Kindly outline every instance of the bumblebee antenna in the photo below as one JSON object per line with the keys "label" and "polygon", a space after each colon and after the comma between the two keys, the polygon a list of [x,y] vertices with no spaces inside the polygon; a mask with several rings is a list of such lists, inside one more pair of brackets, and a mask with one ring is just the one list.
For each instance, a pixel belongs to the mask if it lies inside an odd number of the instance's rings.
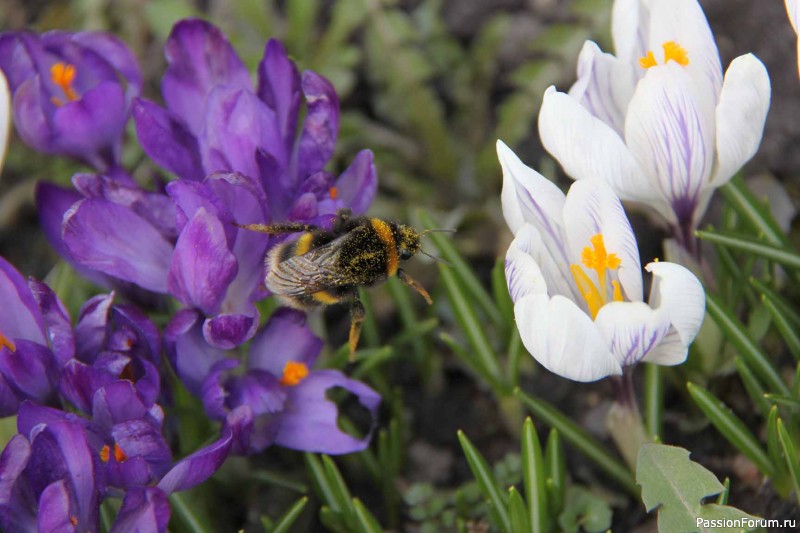
{"label": "bumblebee antenna", "polygon": [[441,232],[442,233],[454,233],[458,230],[454,229],[426,229],[420,233],[420,237],[424,236],[429,233]]}
{"label": "bumblebee antenna", "polygon": [[442,258],[428,253],[423,250],[420,250],[420,253],[433,260],[444,264],[448,266],[453,267],[453,264],[445,259]]}

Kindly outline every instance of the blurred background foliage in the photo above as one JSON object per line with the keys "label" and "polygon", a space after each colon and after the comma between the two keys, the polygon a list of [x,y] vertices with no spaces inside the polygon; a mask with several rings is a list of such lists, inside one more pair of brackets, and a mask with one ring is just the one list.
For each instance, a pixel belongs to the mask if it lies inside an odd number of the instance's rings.
{"label": "blurred background foliage", "polygon": [[[372,214],[409,221],[421,228],[458,228],[457,235],[432,234],[425,247],[450,263],[437,269],[420,257],[409,270],[434,294],[435,306],[427,310],[413,293],[394,281],[361,295],[369,313],[356,363],[350,365],[343,345],[347,329],[346,309],[334,309],[313,319],[330,340],[325,365],[342,369],[375,387],[384,397],[380,428],[369,451],[335,459],[273,448],[257,458],[229,460],[212,482],[173,498],[172,531],[215,531],[236,524],[250,531],[310,531],[323,525],[332,531],[482,531],[521,527],[541,531],[626,531],[648,519],[631,471],[609,447],[603,421],[612,394],[607,382],[580,386],[539,370],[518,339],[500,261],[510,241],[499,206],[501,176],[495,153],[495,139],[504,139],[527,162],[563,185],[568,182],[538,144],[536,121],[542,93],[551,84],[565,90],[573,80],[578,52],[587,37],[612,50],[608,31],[611,0],[237,0],[99,0],[45,1],[0,0],[0,29],[99,29],[113,31],[133,49],[146,76],[145,97],[158,100],[164,42],[174,22],[189,15],[210,19],[224,31],[248,66],[254,70],[268,38],[280,38],[300,68],[315,70],[333,81],[341,100],[342,118],[334,170],[341,170],[360,148],[373,149],[381,183]],[[639,371],[644,415],[650,434],[690,449],[692,457],[729,481],[718,500],[766,517],[796,517],[792,491],[797,491],[800,475],[791,468],[800,435],[800,347],[796,289],[800,268],[796,248],[798,232],[779,228],[766,205],[737,179],[726,190],[713,216],[716,229],[701,235],[716,255],[716,280],[703,335],[683,368]],[[800,85],[793,69],[794,39],[778,1],[759,15],[781,24],[753,26],[752,6],[733,0],[704,2],[725,63],[733,56],[752,50],[767,63],[775,86],[772,112],[762,150],[745,175],[768,170],[781,179],[796,204],[800,158],[787,148],[800,141]],[[27,274],[49,279],[75,315],[80,302],[96,290],[81,281],[51,251],[38,230],[32,200],[34,183],[41,178],[66,184],[79,167],[59,158],[42,158],[15,141],[0,182],[0,253]],[[180,450],[190,451],[210,433],[197,401],[179,389],[171,413],[179,418]],[[131,125],[124,163],[146,187],[167,179],[140,151]],[[640,216],[633,217],[645,262],[661,254],[661,232]],[[341,424],[358,428],[358,409],[337,397],[344,411]],[[749,30],[739,33],[726,26],[725,10],[732,21]],[[542,446],[529,414],[546,440]]]}

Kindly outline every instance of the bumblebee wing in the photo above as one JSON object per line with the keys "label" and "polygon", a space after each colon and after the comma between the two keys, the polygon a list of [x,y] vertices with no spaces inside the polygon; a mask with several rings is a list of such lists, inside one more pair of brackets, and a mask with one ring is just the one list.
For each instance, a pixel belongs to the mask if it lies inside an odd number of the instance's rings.
{"label": "bumblebee wing", "polygon": [[346,234],[326,244],[312,249],[302,255],[291,257],[277,264],[270,272],[267,278],[267,286],[273,293],[288,296],[298,296],[307,295],[339,285],[347,284],[338,268],[339,257]]}

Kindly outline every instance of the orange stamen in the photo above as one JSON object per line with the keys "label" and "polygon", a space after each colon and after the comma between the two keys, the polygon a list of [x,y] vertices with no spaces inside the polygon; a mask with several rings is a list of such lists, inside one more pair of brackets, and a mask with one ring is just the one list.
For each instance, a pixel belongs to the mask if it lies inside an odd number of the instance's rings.
{"label": "orange stamen", "polygon": [[103,463],[107,463],[109,461],[110,457],[110,448],[108,445],[104,445],[100,450],[99,452],[99,456],[100,458]]}
{"label": "orange stamen", "polygon": [[5,347],[7,347],[12,353],[16,351],[16,346],[14,342],[10,339],[2,334],[2,332],[0,332],[0,348]]}
{"label": "orange stamen", "polygon": [[[61,89],[68,102],[78,100],[79,96],[72,86],[74,80],[76,75],[75,65],[59,62],[51,66],[50,71],[51,81]],[[59,106],[64,104],[60,99],[53,97],[52,99],[53,103]]]}
{"label": "orange stamen", "polygon": [[658,65],[654,55],[652,51],[648,51],[647,54],[639,59],[639,64],[642,68],[646,69]]}
{"label": "orange stamen", "polygon": [[280,384],[284,386],[295,386],[308,376],[309,372],[307,365],[299,362],[289,361],[285,365],[282,377],[280,379]]}
{"label": "orange stamen", "polygon": [[594,319],[602,306],[611,301],[625,301],[620,284],[617,280],[611,280],[612,293],[609,297],[607,285],[607,273],[618,269],[621,264],[621,260],[617,254],[607,252],[602,234],[596,234],[590,238],[591,246],[584,247],[581,254],[581,262],[586,269],[594,270],[597,277],[596,283],[591,279],[580,265],[576,264],[569,265],[577,288],[587,305],[590,315]]}
{"label": "orange stamen", "polygon": [[119,463],[125,462],[128,458],[128,457],[122,449],[116,442],[114,445],[114,456],[115,460]]}
{"label": "orange stamen", "polygon": [[334,200],[338,198],[338,191],[337,187],[330,187],[329,190],[329,195],[331,199],[335,199]]}
{"label": "orange stamen", "polygon": [[72,526],[77,526],[79,522],[77,518],[74,516],[70,515],[69,520]]}

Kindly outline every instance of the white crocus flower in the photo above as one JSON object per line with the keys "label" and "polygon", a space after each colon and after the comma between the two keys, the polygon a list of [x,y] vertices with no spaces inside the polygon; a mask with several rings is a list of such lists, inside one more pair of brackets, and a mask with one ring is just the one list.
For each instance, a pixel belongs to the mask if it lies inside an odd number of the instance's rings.
{"label": "white crocus flower", "polygon": [[596,179],[575,182],[566,196],[551,182],[534,170],[524,165],[504,143],[498,140],[497,149],[503,172],[502,206],[505,218],[515,237],[507,253],[505,269],[518,329],[528,351],[546,368],[564,377],[578,381],[593,381],[609,375],[621,374],[624,367],[643,360],[666,365],[682,363],[704,317],[705,295],[699,280],[683,266],[666,262],[652,262],[644,268],[654,276],[648,304],[643,302],[643,283],[637,243],[620,201],[608,185]]}
{"label": "white crocus flower", "polygon": [[617,56],[602,52],[594,42],[586,42],[579,58],[578,80],[567,95],[550,88],[546,91],[539,118],[539,129],[543,145],[557,159],[573,179],[601,179],[607,182],[623,200],[637,201],[654,207],[672,226],[676,236],[687,246],[693,242],[693,231],[704,213],[713,190],[727,182],[754,154],[759,146],[770,101],[770,81],[764,65],[750,53],[733,60],[723,79],[718,50],[705,17],[696,0],[617,0],[614,4],[612,30]]}
{"label": "white crocus flower", "polygon": [[10,108],[11,104],[10,94],[8,84],[6,78],[0,70],[0,173],[2,169],[5,157],[10,130],[11,120]]}

